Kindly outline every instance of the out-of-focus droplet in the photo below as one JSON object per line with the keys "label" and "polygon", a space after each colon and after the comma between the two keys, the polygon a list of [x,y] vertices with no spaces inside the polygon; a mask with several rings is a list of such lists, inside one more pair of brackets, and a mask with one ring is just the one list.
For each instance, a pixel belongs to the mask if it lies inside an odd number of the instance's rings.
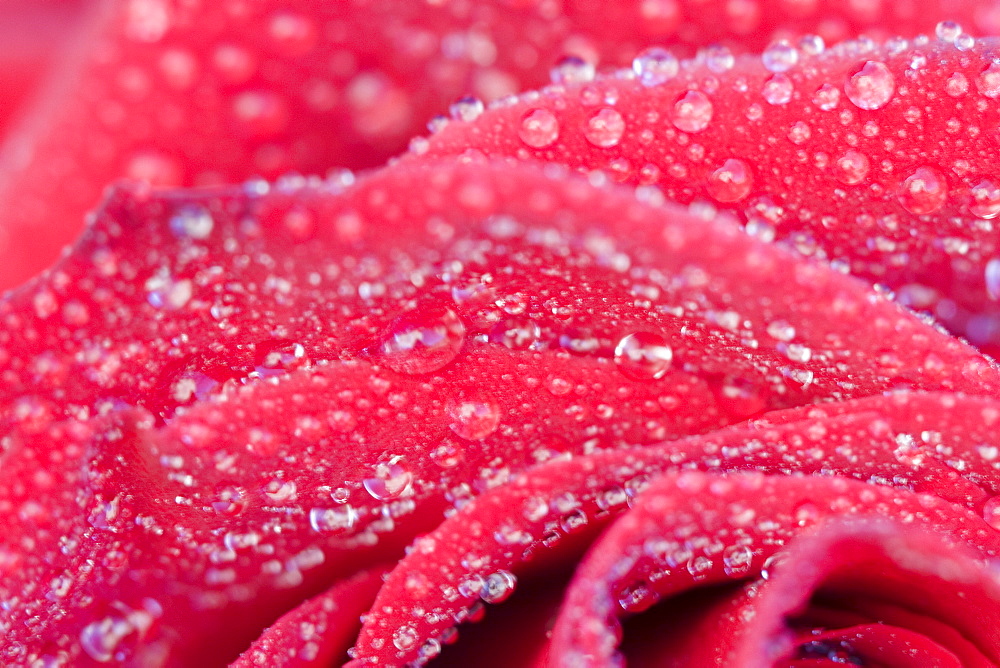
{"label": "out-of-focus droplet", "polygon": [[935,33],[938,39],[947,43],[954,43],[963,31],[961,25],[953,21],[940,21],[935,28]]}
{"label": "out-of-focus droplet", "polygon": [[797,49],[785,40],[781,40],[770,45],[762,54],[762,61],[766,69],[774,73],[783,72],[787,71],[797,64],[799,57],[799,53]]}
{"label": "out-of-focus droplet", "polygon": [[780,73],[775,73],[764,82],[761,93],[764,98],[769,104],[777,106],[786,104],[790,101],[794,88],[792,81],[788,76]]}
{"label": "out-of-focus droplet", "polygon": [[648,86],[654,86],[662,84],[672,79],[679,73],[679,60],[669,51],[659,47],[653,47],[642,52],[635,57],[632,63],[633,70],[643,85]]}
{"label": "out-of-focus droplet", "polygon": [[490,603],[500,603],[508,599],[514,592],[517,580],[515,575],[505,570],[500,570],[487,576],[484,580],[480,595],[483,601]]}
{"label": "out-of-focus droplet", "polygon": [[839,89],[825,82],[817,89],[812,98],[812,102],[819,108],[825,111],[835,109],[839,102],[841,94]]}
{"label": "out-of-focus droplet", "polygon": [[471,96],[465,96],[452,103],[449,107],[449,115],[454,119],[469,122],[473,121],[481,115],[485,108],[483,102],[478,98]]}
{"label": "out-of-focus droplet", "polygon": [[560,59],[550,71],[550,78],[553,83],[562,84],[568,84],[585,83],[591,81],[595,78],[596,70],[595,65],[577,56],[571,55]]}
{"label": "out-of-focus droplet", "polygon": [[869,110],[876,110],[885,106],[891,99],[895,92],[895,80],[893,74],[884,63],[877,61],[866,61],[851,72],[844,84],[844,90],[851,102],[860,109]]}
{"label": "out-of-focus droplet", "polygon": [[636,332],[623,337],[616,346],[614,356],[615,361],[620,371],[628,377],[637,380],[653,380],[661,378],[666,374],[670,367],[673,359],[673,350],[661,335],[648,332]]}

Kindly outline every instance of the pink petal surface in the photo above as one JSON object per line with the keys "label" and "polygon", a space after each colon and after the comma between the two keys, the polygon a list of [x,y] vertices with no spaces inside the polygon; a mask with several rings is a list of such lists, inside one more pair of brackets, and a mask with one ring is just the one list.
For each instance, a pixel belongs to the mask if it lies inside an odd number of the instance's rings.
{"label": "pink petal surface", "polygon": [[904,304],[933,313],[954,331],[991,350],[1000,338],[1000,250],[992,220],[1000,211],[1000,177],[993,157],[1000,148],[996,48],[992,38],[966,44],[950,35],[947,39],[845,43],[816,55],[790,48],[736,59],[717,56],[681,63],[679,71],[662,74],[650,64],[599,77],[592,81],[553,86],[495,105],[470,122],[453,121],[427,139],[414,144],[416,156],[436,156],[470,151],[558,162],[588,170],[600,167],[624,183],[657,185],[669,199],[684,203],[705,202],[736,215],[754,235],[782,241],[801,253],[831,260],[865,279],[891,287]]}
{"label": "pink petal surface", "polygon": [[[996,533],[979,519],[933,497],[911,495],[834,478],[823,479],[740,477],[721,478],[688,473],[654,482],[629,512],[595,543],[577,569],[553,632],[550,660],[556,665],[607,665],[614,660],[616,619],[623,613],[619,600],[640,598],[637,590],[654,599],[691,587],[762,572],[766,560],[805,525],[833,516],[870,515],[892,518],[891,530],[871,541],[873,553],[892,548],[893,542],[921,546],[924,552],[900,550],[890,572],[865,563],[865,551],[858,550],[856,559],[867,568],[851,571],[854,555],[847,551],[825,561],[833,571],[840,568],[849,587],[842,585],[847,596],[882,578],[876,595],[911,604],[918,600],[929,614],[940,598],[943,609],[937,619],[954,624],[994,660],[1000,655],[1000,642],[993,626],[973,624],[963,610],[962,598],[974,591],[977,616],[988,620],[1000,613],[1000,594],[978,560],[995,554],[1000,543]],[[749,651],[736,665],[769,665],[758,652]],[[801,597],[805,583],[800,576],[788,585]],[[806,560],[802,567],[808,572],[822,567],[823,561]],[[801,510],[807,504],[815,514],[803,524]],[[923,573],[931,577],[928,584],[913,576]],[[865,523],[853,531],[865,534]]]}

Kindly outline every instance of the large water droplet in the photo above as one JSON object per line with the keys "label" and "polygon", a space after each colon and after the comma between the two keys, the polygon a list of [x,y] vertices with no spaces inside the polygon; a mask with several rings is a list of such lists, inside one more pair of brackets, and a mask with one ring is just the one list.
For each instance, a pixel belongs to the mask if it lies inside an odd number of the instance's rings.
{"label": "large water droplet", "polygon": [[527,145],[534,148],[543,148],[551,145],[558,139],[560,130],[558,119],[554,113],[546,109],[534,109],[527,112],[522,118],[518,133],[519,138]]}
{"label": "large water droplet", "polygon": [[707,178],[707,188],[710,195],[719,202],[727,203],[737,201],[747,196],[752,188],[753,178],[750,168],[744,161],[737,159],[727,159],[722,166],[710,173]]}
{"label": "large water droplet", "polygon": [[611,108],[603,108],[593,114],[584,127],[584,135],[591,144],[603,148],[613,147],[618,144],[625,130],[625,121],[619,112]]}
{"label": "large water droplet", "polygon": [[919,215],[932,213],[940,209],[944,204],[948,195],[948,186],[945,176],[935,168],[925,166],[918,168],[901,183],[898,198],[904,208],[911,213]]}
{"label": "large water droplet", "polygon": [[711,100],[703,92],[690,90],[678,98],[672,107],[671,120],[676,128],[685,132],[694,133],[704,130],[710,122],[713,116],[714,110]]}
{"label": "large water droplet", "polygon": [[493,400],[484,398],[473,400],[449,401],[446,409],[451,421],[448,426],[456,435],[467,440],[482,440],[494,432],[499,425],[501,414],[500,408]]}
{"label": "large water droplet", "polygon": [[714,45],[705,48],[703,52],[703,58],[708,69],[715,73],[720,74],[730,70],[735,64],[735,57],[730,49],[724,46],[718,45]]}
{"label": "large water droplet", "polygon": [[407,493],[411,488],[413,480],[413,474],[401,461],[398,456],[385,462],[381,462],[375,465],[374,475],[365,479],[362,484],[366,490],[373,498],[383,501],[398,498]]}
{"label": "large water droplet", "polygon": [[654,86],[662,84],[677,76],[679,69],[679,60],[669,51],[659,47],[653,47],[642,52],[635,57],[631,66],[642,84],[646,86]]}
{"label": "large water droplet", "polygon": [[481,591],[480,596],[482,600],[488,603],[500,603],[508,599],[514,592],[517,580],[514,574],[505,570],[500,570],[491,574],[485,578]]}
{"label": "large water droplet", "polygon": [[985,285],[989,298],[995,301],[1000,301],[1000,258],[993,258],[987,262],[984,272]]}
{"label": "large water droplet", "polygon": [[986,522],[996,529],[1000,529],[1000,496],[994,496],[986,501],[982,510],[983,516]]}
{"label": "large water droplet", "polygon": [[614,356],[615,361],[620,371],[628,377],[637,380],[653,380],[661,378],[666,374],[671,365],[673,357],[673,351],[664,338],[658,334],[647,332],[636,332],[623,337],[616,346]]}
{"label": "large water droplet", "polygon": [[456,357],[464,344],[466,329],[456,312],[447,306],[439,305],[426,305],[399,316],[391,325],[379,349],[382,358],[388,366],[399,373],[410,374],[425,374],[441,369]]}
{"label": "large water droplet", "polygon": [[961,25],[953,21],[940,21],[935,28],[935,33],[939,40],[948,43],[954,43],[963,32]]}
{"label": "large water droplet", "polygon": [[888,103],[895,91],[895,82],[893,74],[884,63],[877,61],[867,61],[854,69],[845,82],[844,89],[851,102],[861,109],[870,110],[880,109]]}
{"label": "large water droplet", "polygon": [[539,325],[533,320],[524,316],[510,316],[497,322],[490,331],[489,338],[491,342],[501,344],[508,348],[518,350],[528,349],[539,339],[541,332]]}

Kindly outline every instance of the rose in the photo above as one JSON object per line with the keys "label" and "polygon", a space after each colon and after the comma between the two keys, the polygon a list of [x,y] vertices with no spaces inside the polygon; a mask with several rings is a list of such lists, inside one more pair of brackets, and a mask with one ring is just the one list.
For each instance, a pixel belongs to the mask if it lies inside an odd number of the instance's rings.
{"label": "rose", "polygon": [[[996,391],[997,371],[985,358],[869,293],[861,283],[663,202],[659,191],[619,189],[601,177],[483,157],[526,144],[568,163],[597,136],[600,150],[578,162],[588,168],[649,153],[624,153],[637,127],[617,134],[612,105],[630,125],[643,104],[684,90],[602,79],[547,93],[560,135],[544,148],[518,124],[536,111],[515,105],[452,124],[397,165],[357,179],[340,174],[325,182],[286,178],[274,186],[158,194],[138,186],[113,193],[81,243],[48,275],[6,300],[4,496],[17,521],[5,543],[6,595],[16,599],[4,648],[12,661],[52,658],[143,663],[220,661],[243,649],[266,623],[313,591],[329,590],[279,621],[242,657],[244,662],[337,657],[356,640],[353,619],[370,608],[355,654],[393,664],[433,655],[456,621],[513,592],[554,590],[530,578],[548,566],[569,568],[598,530],[620,517],[578,566],[549,643],[528,624],[517,628],[553,660],[607,657],[616,604],[633,612],[698,583],[734,582],[696,623],[723,629],[718,656],[837,652],[864,659],[889,646],[865,641],[890,626],[908,631],[932,657],[995,658],[994,638],[969,628],[971,614],[955,609],[953,590],[974,601],[976,618],[995,615],[995,593],[978,560],[993,555],[992,505],[996,407],[993,401],[946,393],[863,399],[769,415],[753,425],[677,442],[767,410],[833,398],[867,397],[895,387],[986,394]],[[591,84],[617,89],[619,103],[602,102],[597,125],[572,122]],[[700,174],[721,207],[741,181],[732,163],[723,179],[714,171]],[[943,73],[951,46],[903,46],[910,63],[931,48]],[[903,206],[908,185],[888,198],[874,192],[857,207]],[[843,74],[850,51],[801,63]],[[754,162],[755,194],[787,197]],[[741,633],[724,613],[758,609],[756,627]],[[670,648],[678,657],[706,655],[706,647],[683,642]],[[758,75],[759,65],[748,60],[720,78]],[[924,237],[944,220],[905,218]],[[798,548],[775,550],[800,530],[814,535]],[[867,116],[895,128],[894,104]],[[832,555],[845,544],[863,556],[854,563]],[[989,62],[981,45],[962,67]],[[922,602],[896,583],[911,575]],[[908,61],[883,63],[903,81]],[[828,524],[831,515],[883,520]],[[753,470],[768,477],[721,476],[726,470]],[[402,546],[427,531],[397,567]],[[780,629],[788,615],[805,641]],[[825,475],[814,480],[779,476],[790,471]],[[551,129],[550,119],[535,116],[532,131]],[[476,104],[461,103],[454,113],[474,117]],[[473,147],[457,163],[444,155]],[[942,150],[927,140],[922,158]],[[974,644],[957,643],[949,624]],[[461,509],[441,524],[447,505]],[[953,111],[937,102],[928,115]]]}

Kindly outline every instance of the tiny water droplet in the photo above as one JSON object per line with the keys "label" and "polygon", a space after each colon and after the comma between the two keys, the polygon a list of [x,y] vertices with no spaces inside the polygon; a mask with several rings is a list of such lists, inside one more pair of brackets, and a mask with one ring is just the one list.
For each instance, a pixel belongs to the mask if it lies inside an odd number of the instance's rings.
{"label": "tiny water droplet", "polygon": [[918,168],[901,183],[898,195],[898,199],[904,208],[911,213],[919,215],[932,213],[940,209],[944,204],[948,195],[948,186],[945,176],[937,169],[925,166]]}
{"label": "tiny water droplet", "polygon": [[640,582],[632,586],[624,588],[618,598],[619,606],[626,612],[633,614],[640,613],[648,609],[658,602],[660,597],[646,582]]}
{"label": "tiny water droplet", "polygon": [[679,70],[679,60],[669,51],[660,47],[652,47],[638,54],[632,62],[632,67],[642,84],[646,86],[654,86],[662,84],[675,77]]}
{"label": "tiny water droplet", "polygon": [[466,328],[455,311],[445,305],[426,305],[402,314],[392,323],[379,348],[382,358],[389,367],[398,372],[411,375],[428,373],[439,370],[451,362],[458,354],[464,344]]}
{"label": "tiny water droplet", "polygon": [[518,133],[519,138],[527,145],[533,148],[543,148],[551,145],[558,139],[560,130],[558,119],[554,113],[546,109],[534,109],[527,112],[522,118]]}
{"label": "tiny water droplet", "polygon": [[607,148],[617,146],[625,130],[625,121],[619,112],[610,108],[603,108],[593,114],[584,127],[584,134],[587,140],[596,147]]}
{"label": "tiny water droplet", "polygon": [[723,564],[725,573],[729,576],[736,578],[746,576],[750,571],[752,566],[753,552],[751,548],[747,546],[732,546],[723,552]]}
{"label": "tiny water droplet", "polygon": [[722,166],[710,173],[707,178],[707,188],[711,197],[720,202],[726,203],[738,201],[748,195],[752,187],[753,181],[752,173],[748,165],[740,159],[727,159]]}
{"label": "tiny water droplet", "polygon": [[596,71],[594,64],[589,62],[577,56],[572,55],[561,58],[550,71],[550,79],[553,83],[560,84],[567,84],[584,83],[592,81],[595,77]]}
{"label": "tiny water droplet", "polygon": [[653,380],[661,378],[666,374],[672,364],[673,352],[664,337],[654,333],[646,332],[636,332],[623,337],[618,343],[615,349],[614,358],[619,370],[626,376],[635,380]]}
{"label": "tiny water droplet", "polygon": [[876,110],[885,106],[895,93],[895,82],[893,74],[884,63],[877,61],[867,61],[854,69],[845,82],[844,87],[845,92],[852,103],[860,109],[869,110]]}
{"label": "tiny water droplet", "polygon": [[835,109],[839,102],[841,94],[839,89],[830,84],[824,83],[817,89],[812,98],[812,102],[819,108],[825,111]]}
{"label": "tiny water droplet", "polygon": [[705,129],[711,121],[714,111],[713,105],[708,96],[699,91],[689,90],[678,98],[671,109],[671,121],[676,128],[682,131],[692,133],[699,132]]}

